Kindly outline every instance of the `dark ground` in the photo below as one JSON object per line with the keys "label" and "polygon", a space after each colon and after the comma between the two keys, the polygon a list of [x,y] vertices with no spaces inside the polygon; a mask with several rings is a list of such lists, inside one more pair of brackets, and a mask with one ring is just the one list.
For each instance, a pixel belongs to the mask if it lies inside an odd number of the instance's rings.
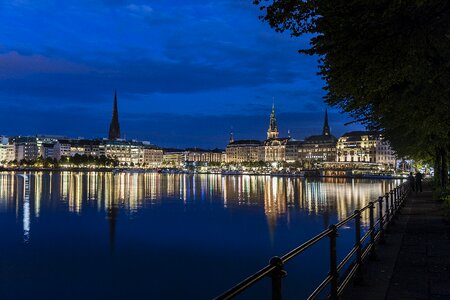
{"label": "dark ground", "polygon": [[396,223],[389,228],[389,233],[386,238],[386,243],[379,245],[377,249],[378,259],[374,261],[368,260],[364,267],[364,282],[360,285],[350,284],[343,294],[341,299],[450,299],[450,224],[442,203],[432,199],[431,186],[424,186],[424,191],[419,193],[412,192]]}

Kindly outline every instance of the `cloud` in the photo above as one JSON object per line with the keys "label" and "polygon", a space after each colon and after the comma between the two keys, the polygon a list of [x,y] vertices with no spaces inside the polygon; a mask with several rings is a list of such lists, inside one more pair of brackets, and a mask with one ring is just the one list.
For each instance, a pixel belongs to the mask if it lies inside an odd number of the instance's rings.
{"label": "cloud", "polygon": [[[72,135],[102,135],[109,122],[112,92],[116,87],[119,92],[119,105],[124,128],[131,137],[154,140],[164,145],[218,146],[227,141],[230,126],[234,126],[237,135],[243,138],[264,138],[272,96],[275,96],[280,127],[285,134],[288,129],[301,136],[307,132],[313,133],[323,120],[322,81],[317,75],[316,57],[298,55],[297,49],[307,46],[308,38],[291,39],[288,34],[276,33],[257,18],[261,11],[249,1],[231,0],[148,1],[138,0],[101,0],[35,1],[23,0],[19,1],[0,1],[0,30],[3,34],[0,49],[0,111],[8,111],[8,116],[0,121],[1,128],[14,128],[16,134],[50,132],[66,133]],[[86,119],[81,124],[80,115]]]}
{"label": "cloud", "polygon": [[32,74],[84,74],[92,70],[90,67],[61,59],[53,59],[40,55],[24,55],[14,51],[0,54],[0,79],[22,78]]}
{"label": "cloud", "polygon": [[148,5],[142,4],[130,4],[126,6],[126,7],[130,13],[140,16],[147,16],[151,15],[154,11],[152,7]]}

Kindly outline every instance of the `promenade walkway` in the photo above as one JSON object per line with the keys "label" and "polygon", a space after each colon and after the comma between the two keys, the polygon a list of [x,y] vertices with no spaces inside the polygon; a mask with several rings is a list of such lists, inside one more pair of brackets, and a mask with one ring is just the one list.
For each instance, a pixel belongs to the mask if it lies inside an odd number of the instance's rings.
{"label": "promenade walkway", "polygon": [[364,267],[364,282],[359,285],[351,284],[343,294],[341,299],[450,299],[450,222],[445,218],[442,203],[433,200],[430,186],[424,186],[424,191],[420,193],[412,192],[396,223],[389,228],[389,233],[386,237],[386,243],[377,247],[378,260],[372,261],[368,260]]}

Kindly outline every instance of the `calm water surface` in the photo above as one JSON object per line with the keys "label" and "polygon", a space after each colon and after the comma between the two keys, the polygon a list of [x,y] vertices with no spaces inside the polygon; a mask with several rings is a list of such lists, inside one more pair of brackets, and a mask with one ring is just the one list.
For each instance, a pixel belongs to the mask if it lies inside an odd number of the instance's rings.
{"label": "calm water surface", "polygon": [[[211,299],[265,265],[271,256],[283,254],[384,193],[399,183],[391,180],[310,179],[245,176],[197,175],[141,173],[63,172],[38,172],[28,173],[0,172],[0,299]],[[288,299],[304,298],[325,276],[328,271],[328,244],[324,241],[286,265],[288,276],[283,284]],[[268,299],[270,284],[269,280],[263,280],[241,298]],[[343,230],[338,239],[339,256],[352,247],[354,234],[350,227]],[[367,225],[367,215],[362,221]]]}

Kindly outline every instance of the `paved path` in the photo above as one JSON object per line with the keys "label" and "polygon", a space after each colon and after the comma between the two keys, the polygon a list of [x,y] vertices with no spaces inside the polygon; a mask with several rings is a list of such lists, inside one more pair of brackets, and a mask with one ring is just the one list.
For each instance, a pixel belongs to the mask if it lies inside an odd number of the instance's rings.
{"label": "paved path", "polygon": [[432,193],[430,187],[424,187],[424,193],[412,193],[396,223],[390,227],[385,244],[377,248],[378,257],[377,261],[367,261],[364,270],[365,277],[363,285],[350,285],[344,293],[342,299],[450,299],[450,222],[446,221],[441,203],[432,200]]}

